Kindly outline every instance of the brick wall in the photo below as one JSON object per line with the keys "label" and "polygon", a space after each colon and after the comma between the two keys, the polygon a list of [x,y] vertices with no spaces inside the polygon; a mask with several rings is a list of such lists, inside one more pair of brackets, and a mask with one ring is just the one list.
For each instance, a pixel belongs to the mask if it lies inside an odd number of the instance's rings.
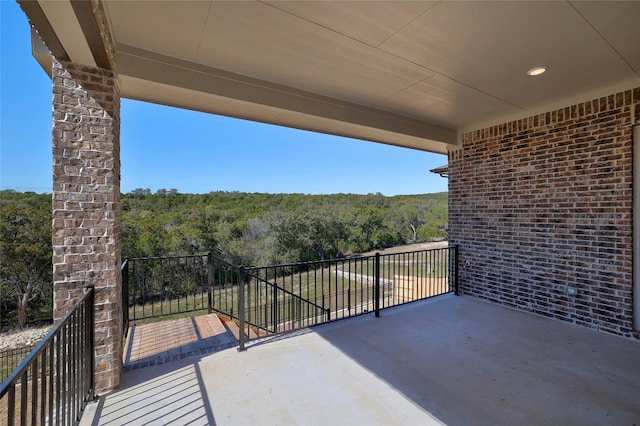
{"label": "brick wall", "polygon": [[96,393],[104,393],[118,386],[121,372],[122,336],[120,253],[120,187],[119,118],[120,98],[115,75],[110,71],[54,60],[52,73],[53,91],[53,244],[54,306],[54,319],[60,319],[81,295],[86,285],[95,285]]}
{"label": "brick wall", "polygon": [[[469,261],[468,267],[461,270],[461,292],[509,306],[624,336],[631,336],[632,270],[632,125],[640,121],[640,88],[512,122],[464,134],[462,148],[449,154],[449,240],[460,247],[460,266]],[[567,294],[568,287],[578,291],[575,295]]]}

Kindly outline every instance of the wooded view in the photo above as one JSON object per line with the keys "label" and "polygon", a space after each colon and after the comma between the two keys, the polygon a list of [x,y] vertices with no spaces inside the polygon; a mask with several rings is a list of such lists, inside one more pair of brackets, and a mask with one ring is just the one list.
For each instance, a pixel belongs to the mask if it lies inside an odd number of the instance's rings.
{"label": "wooded view", "polygon": [[[322,195],[213,192],[206,194],[181,194],[175,189],[152,192],[148,189],[137,189],[122,196],[122,214],[121,233],[123,258],[194,254],[212,251],[234,264],[252,266],[302,261],[331,259],[380,248],[410,243],[446,239],[447,193],[396,196],[340,194]],[[0,193],[0,327],[50,319],[52,310],[51,195],[7,190]]]}

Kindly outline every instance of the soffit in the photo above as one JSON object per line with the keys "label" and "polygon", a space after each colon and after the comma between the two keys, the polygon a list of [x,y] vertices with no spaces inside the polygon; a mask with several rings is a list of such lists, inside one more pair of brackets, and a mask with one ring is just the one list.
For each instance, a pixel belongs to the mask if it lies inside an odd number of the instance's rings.
{"label": "soffit", "polygon": [[607,2],[577,2],[573,4],[576,9],[604,39],[629,65],[636,73],[640,73],[640,48],[638,44],[640,40],[640,26],[638,20],[640,13],[640,2],[634,1],[621,6]]}
{"label": "soffit", "polygon": [[[122,81],[122,96],[224,114],[244,117],[285,125],[403,145],[410,138],[414,147],[445,153],[458,131],[538,113],[554,106],[567,105],[620,89],[640,86],[640,27],[633,19],[640,15],[640,2],[329,2],[284,1],[262,2],[175,1],[129,2],[107,0],[104,4],[117,46],[116,61]],[[86,46],[75,48],[68,33],[77,31],[77,25],[53,25],[73,61],[87,54]],[[549,71],[536,79],[526,75],[527,70],[538,65],[548,65]],[[44,12],[63,24],[68,11],[62,7]],[[340,118],[343,111],[356,111],[346,120]],[[385,114],[389,114],[391,125],[385,124]],[[162,94],[151,88],[163,86]],[[409,130],[401,130],[405,120]]]}
{"label": "soffit", "polygon": [[[483,93],[511,104],[516,108],[526,110],[536,106],[539,102],[534,95],[542,91],[548,100],[567,95],[555,92],[563,82],[588,70],[593,73],[593,79],[585,81],[584,86],[615,83],[617,76],[612,76],[611,81],[600,81],[594,72],[620,59],[619,55],[576,11],[571,4],[564,2],[444,2],[435,6],[381,46],[384,51],[422,66]],[[537,65],[549,66],[549,73],[538,79],[532,79],[524,72]],[[628,78],[633,78],[635,73],[631,69],[627,69]],[[455,22],[455,31],[451,27],[451,22]]]}

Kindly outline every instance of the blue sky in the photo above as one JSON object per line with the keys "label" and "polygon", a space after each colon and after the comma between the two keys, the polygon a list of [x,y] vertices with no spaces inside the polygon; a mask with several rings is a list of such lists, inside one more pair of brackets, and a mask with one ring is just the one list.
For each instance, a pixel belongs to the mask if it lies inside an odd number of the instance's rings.
{"label": "blue sky", "polygon": [[[447,191],[447,180],[427,171],[448,162],[446,156],[350,139],[274,126],[123,99],[121,109],[121,190],[124,194],[136,188],[165,189],[175,188],[182,193],[205,193],[218,190],[229,191],[280,193],[380,193],[387,195],[429,193]],[[25,16],[14,1],[0,0],[0,189],[13,189],[21,191],[52,192],[51,108],[51,81],[31,55],[29,26]]]}

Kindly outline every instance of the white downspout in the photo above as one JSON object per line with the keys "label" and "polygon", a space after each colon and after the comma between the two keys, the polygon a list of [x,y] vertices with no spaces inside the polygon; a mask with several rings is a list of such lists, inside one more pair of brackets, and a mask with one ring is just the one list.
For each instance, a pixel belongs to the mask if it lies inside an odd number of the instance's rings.
{"label": "white downspout", "polygon": [[633,201],[632,205],[633,211],[633,251],[632,264],[633,276],[632,299],[632,309],[633,321],[632,326],[635,337],[640,339],[640,124],[633,125],[633,179],[632,183],[633,187],[632,192]]}

